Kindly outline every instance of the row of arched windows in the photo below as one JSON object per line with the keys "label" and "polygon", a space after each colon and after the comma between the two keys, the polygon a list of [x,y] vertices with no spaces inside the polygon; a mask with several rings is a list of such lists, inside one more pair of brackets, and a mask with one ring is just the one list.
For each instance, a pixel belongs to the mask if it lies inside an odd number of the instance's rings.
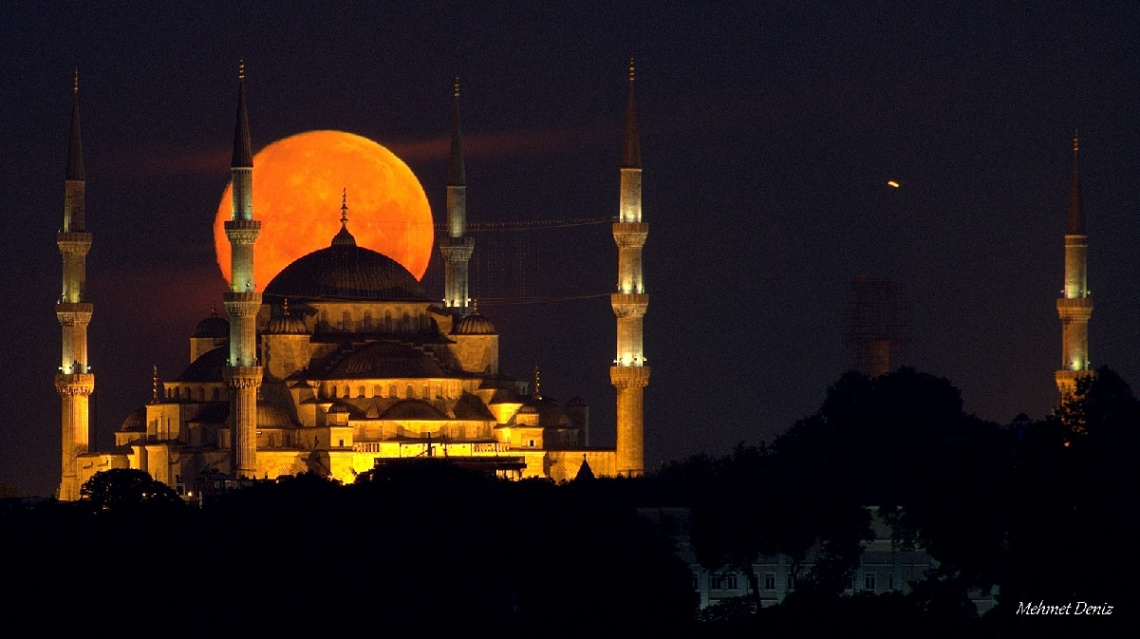
{"label": "row of arched windows", "polygon": [[379,384],[372,385],[370,394],[366,385],[337,384],[333,383],[326,384],[322,389],[323,396],[330,398],[380,398],[403,399],[421,399],[426,400],[433,399],[454,398],[459,395],[459,382],[433,382],[420,385],[392,383],[386,386]]}
{"label": "row of arched windows", "polygon": [[206,401],[223,401],[221,389],[215,386],[207,391],[206,387],[200,386],[194,388],[187,386],[166,387],[165,398],[169,400]]}
{"label": "row of arched windows", "polygon": [[429,329],[431,322],[430,318],[422,314],[412,315],[405,311],[398,317],[394,317],[391,311],[387,311],[381,320],[377,321],[369,310],[364,311],[358,324],[350,310],[343,311],[338,321],[333,322],[328,310],[322,310],[319,319],[319,324],[324,327],[347,332],[359,331],[368,332],[400,333],[405,332],[416,332]]}

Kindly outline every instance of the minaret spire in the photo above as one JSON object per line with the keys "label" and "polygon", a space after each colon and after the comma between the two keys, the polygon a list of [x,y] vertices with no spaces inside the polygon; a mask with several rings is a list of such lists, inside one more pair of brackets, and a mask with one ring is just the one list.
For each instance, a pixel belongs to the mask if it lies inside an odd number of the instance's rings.
{"label": "minaret spire", "polygon": [[621,168],[641,168],[641,163],[638,132],[636,121],[636,112],[634,96],[634,87],[635,73],[634,60],[631,56],[629,64],[629,85],[626,118],[624,132],[624,142]]}
{"label": "minaret spire", "polygon": [[1062,366],[1054,375],[1062,403],[1066,402],[1076,390],[1077,380],[1092,374],[1088,354],[1088,323],[1094,306],[1087,289],[1087,238],[1079,178],[1079,134],[1074,132],[1073,147],[1073,167],[1070,188],[1069,204],[1066,218],[1065,243],[1065,263],[1064,286],[1061,298],[1057,300],[1057,307],[1062,326]]}
{"label": "minaret spire", "polygon": [[452,186],[465,186],[465,163],[463,153],[460,114],[460,89],[459,76],[455,76],[453,96],[454,96],[453,123],[450,160],[447,185]]}
{"label": "minaret spire", "polygon": [[231,219],[225,222],[225,231],[231,246],[231,289],[224,294],[224,302],[230,318],[229,358],[223,373],[230,389],[231,455],[231,470],[235,477],[256,478],[256,440],[257,392],[262,380],[262,369],[257,358],[256,317],[262,298],[254,283],[254,246],[262,224],[253,217],[252,179],[253,163],[244,88],[245,68],[243,58],[239,63],[239,80],[238,103],[231,168],[233,197]]}
{"label": "minaret spire", "polygon": [[1069,203],[1066,226],[1066,235],[1086,235],[1079,175],[1079,131],[1075,131],[1073,141],[1073,165],[1070,189]]}
{"label": "minaret spire", "polygon": [[[78,97],[78,72],[77,67],[74,74],[72,115],[71,119],[66,180],[85,181],[85,173],[80,130],[79,102]],[[82,229],[82,222],[78,228]]]}
{"label": "minaret spire", "polygon": [[649,301],[644,284],[642,269],[642,249],[648,236],[648,224],[642,222],[641,196],[642,174],[634,97],[634,65],[631,57],[629,72],[629,91],[620,174],[621,179],[618,221],[613,224],[613,234],[618,250],[618,274],[617,291],[611,295],[611,305],[617,320],[617,352],[610,370],[611,381],[617,392],[616,410],[617,418],[616,471],[621,476],[641,476],[644,472],[644,451],[643,392],[648,383],[650,370],[646,363],[643,345],[643,320]]}
{"label": "minaret spire", "polygon": [[62,467],[59,498],[68,502],[79,498],[78,456],[90,451],[89,395],[94,391],[94,376],[89,368],[87,348],[87,328],[93,313],[93,304],[87,300],[85,286],[86,258],[92,243],[92,236],[85,228],[85,176],[80,128],[78,92],[78,73],[76,69],[73,84],[73,98],[65,186],[63,223],[56,240],[62,257],[62,291],[56,306],[56,314],[61,327],[61,358],[54,385],[61,396],[61,441]]}
{"label": "minaret spire", "polygon": [[251,139],[249,129],[244,86],[245,70],[244,61],[242,57],[239,61],[239,93],[231,168],[252,168]]}
{"label": "minaret spire", "polygon": [[456,75],[453,93],[454,100],[451,150],[446,191],[446,201],[448,236],[440,239],[440,251],[444,260],[445,276],[444,306],[460,316],[471,315],[471,301],[469,295],[469,262],[475,241],[466,235],[466,192],[465,165],[463,153],[459,103],[460,91],[459,79]]}

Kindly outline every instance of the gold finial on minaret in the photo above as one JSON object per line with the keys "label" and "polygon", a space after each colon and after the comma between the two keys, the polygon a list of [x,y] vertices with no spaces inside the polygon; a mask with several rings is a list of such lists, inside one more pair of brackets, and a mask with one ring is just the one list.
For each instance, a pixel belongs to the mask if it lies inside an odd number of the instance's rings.
{"label": "gold finial on minaret", "polygon": [[634,82],[635,76],[635,70],[634,59],[631,55],[629,65],[629,80],[631,83]]}
{"label": "gold finial on minaret", "polygon": [[245,72],[244,58],[242,55],[239,59],[239,80],[244,80]]}
{"label": "gold finial on minaret", "polygon": [[473,299],[472,302],[472,314],[476,315],[478,314],[477,303],[477,299]]}
{"label": "gold finial on minaret", "polygon": [[454,98],[460,98],[460,92],[459,75],[456,75],[454,82]]}
{"label": "gold finial on minaret", "polygon": [[1074,152],[1079,151],[1079,129],[1075,129],[1073,143],[1073,148]]}
{"label": "gold finial on minaret", "polygon": [[283,308],[282,310],[284,318],[289,316],[289,311],[288,298],[284,298],[283,301]]}
{"label": "gold finial on minaret", "polygon": [[347,188],[345,187],[342,191],[342,205],[341,209],[342,215],[340,220],[343,226],[345,226],[348,220],[347,215]]}
{"label": "gold finial on minaret", "polygon": [[76,95],[78,92],[79,85],[78,82],[78,70],[77,65],[74,70],[74,80],[73,91]]}
{"label": "gold finial on minaret", "polygon": [[153,365],[152,380],[152,398],[151,403],[153,404],[158,403],[158,391],[159,379],[157,370],[157,366],[156,364]]}
{"label": "gold finial on minaret", "polygon": [[535,399],[542,399],[542,396],[540,392],[540,372],[537,363],[535,363],[534,368],[534,388],[532,396]]}

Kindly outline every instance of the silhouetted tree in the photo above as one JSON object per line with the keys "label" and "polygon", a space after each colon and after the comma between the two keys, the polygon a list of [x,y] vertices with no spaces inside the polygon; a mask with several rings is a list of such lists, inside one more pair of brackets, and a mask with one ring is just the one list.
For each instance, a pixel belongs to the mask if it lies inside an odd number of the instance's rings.
{"label": "silhouetted tree", "polygon": [[97,473],[84,483],[80,490],[81,499],[97,511],[117,511],[142,507],[160,507],[164,506],[179,507],[184,505],[181,499],[173,489],[151,477],[147,472],[135,469],[111,469]]}

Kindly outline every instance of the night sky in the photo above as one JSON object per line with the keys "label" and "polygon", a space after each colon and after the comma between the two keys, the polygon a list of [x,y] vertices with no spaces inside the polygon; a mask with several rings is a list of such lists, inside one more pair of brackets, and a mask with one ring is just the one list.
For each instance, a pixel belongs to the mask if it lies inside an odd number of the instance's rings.
{"label": "night sky", "polygon": [[[78,66],[87,180],[87,221],[94,238],[87,276],[95,313],[89,334],[99,445],[106,450],[124,416],[151,396],[151,365],[170,380],[188,363],[188,338],[225,289],[213,253],[211,225],[228,173],[240,55],[246,58],[249,113],[255,151],[280,138],[311,129],[340,129],[373,138],[403,157],[423,183],[438,222],[442,219],[453,76],[462,76],[469,221],[548,220],[616,216],[627,60],[634,55],[644,177],[645,277],[651,298],[644,337],[652,376],[646,392],[646,465],[770,439],[813,410],[852,359],[841,335],[855,277],[890,278],[905,295],[910,341],[895,362],[947,377],[962,390],[967,411],[1005,424],[1021,411],[1041,419],[1056,401],[1053,372],[1060,364],[1060,327],[1054,305],[1062,283],[1063,233],[1075,128],[1080,128],[1082,181],[1089,236],[1089,285],[1096,303],[1090,326],[1090,357],[1140,384],[1140,250],[1140,126],[1140,5],[1131,2],[947,3],[833,2],[635,3],[416,3],[414,9],[355,2],[57,3],[25,1],[0,6],[1,216],[0,481],[32,494],[51,494],[59,480],[59,399],[52,385],[61,339],[54,311],[62,271],[54,237],[61,224],[73,68]],[[613,391],[607,377],[614,346],[614,320],[605,297],[616,279],[616,250],[605,224],[531,235],[535,266],[523,273],[527,295],[585,296],[575,302],[479,307],[500,328],[506,372],[527,379],[538,362],[544,394],[564,401],[580,394],[591,404],[593,443],[613,444]],[[474,296],[515,285],[486,278],[472,282]]]}

